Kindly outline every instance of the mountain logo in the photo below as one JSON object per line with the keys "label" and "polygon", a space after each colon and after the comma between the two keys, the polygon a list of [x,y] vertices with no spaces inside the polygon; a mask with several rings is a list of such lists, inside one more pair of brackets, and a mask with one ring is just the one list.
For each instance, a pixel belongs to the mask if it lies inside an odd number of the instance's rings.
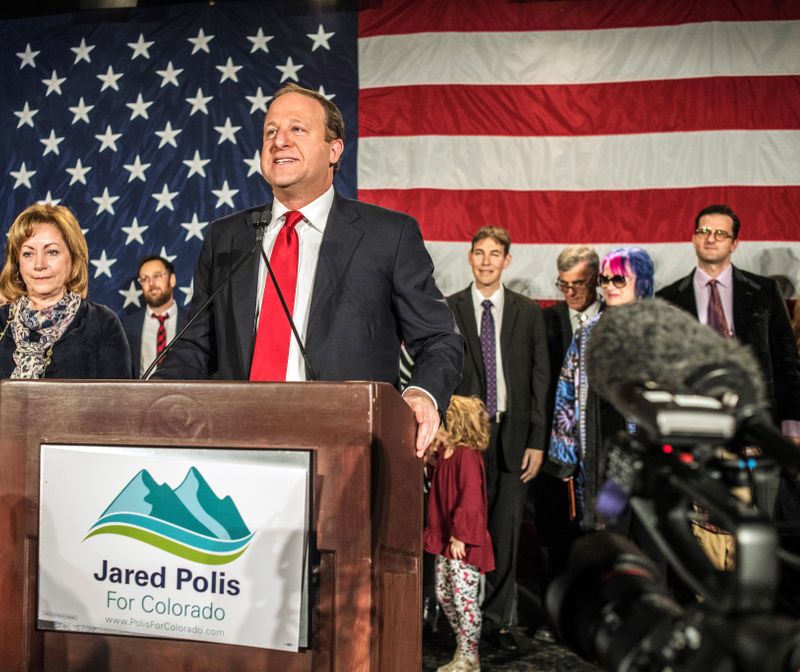
{"label": "mountain logo", "polygon": [[182,558],[208,565],[220,565],[230,563],[244,553],[254,533],[249,530],[230,496],[219,499],[196,467],[191,467],[179,486],[173,489],[165,483],[158,484],[148,471],[143,469],[125,486],[92,526],[84,540],[103,534],[114,534],[135,539]]}

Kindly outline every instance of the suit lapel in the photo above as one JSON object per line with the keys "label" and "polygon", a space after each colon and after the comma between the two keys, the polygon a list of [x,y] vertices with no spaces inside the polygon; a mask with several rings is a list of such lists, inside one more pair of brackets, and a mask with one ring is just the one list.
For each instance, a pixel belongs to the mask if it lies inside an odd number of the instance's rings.
{"label": "suit lapel", "polygon": [[318,335],[324,336],[331,326],[325,323],[324,316],[334,314],[326,309],[330,301],[340,294],[340,287],[352,256],[364,234],[357,224],[359,216],[346,200],[335,194],[324,232],[319,254],[312,293],[307,332],[308,351],[313,353],[313,344]]}
{"label": "suit lapel", "polygon": [[457,315],[459,322],[464,325],[464,329],[465,333],[463,335],[467,342],[467,352],[472,360],[474,368],[478,373],[481,384],[481,388],[483,388],[485,377],[478,330],[472,297],[472,286],[458,293],[454,311]]}
{"label": "suit lapel", "polygon": [[570,319],[569,306],[564,302],[558,305],[557,313],[559,317],[561,326],[560,330],[563,349],[562,352],[566,352],[572,341],[572,327]]}
{"label": "suit lapel", "polygon": [[758,292],[758,287],[753,285],[737,268],[733,266],[733,305],[735,338],[744,343],[749,343],[749,329],[753,314],[759,312],[756,306],[759,297]]}
{"label": "suit lapel", "polygon": [[503,315],[500,333],[500,341],[501,353],[504,365],[504,377],[506,365],[511,363],[510,358],[510,352],[513,335],[516,322],[522,308],[516,296],[509,289],[504,289],[504,300]]}
{"label": "suit lapel", "polygon": [[689,275],[680,280],[678,286],[678,292],[675,297],[675,305],[695,316],[699,318],[697,311],[697,307],[693,284],[694,270]]}
{"label": "suit lapel", "polygon": [[[260,252],[256,251],[252,258],[231,282],[228,294],[236,334],[237,350],[246,359],[241,363],[245,374],[249,371],[250,359],[254,348],[256,295],[258,284],[258,270],[260,262]],[[252,247],[255,243],[255,230],[244,220],[238,233],[233,235],[231,242],[230,258],[232,262],[223,272],[230,273],[233,267]]]}

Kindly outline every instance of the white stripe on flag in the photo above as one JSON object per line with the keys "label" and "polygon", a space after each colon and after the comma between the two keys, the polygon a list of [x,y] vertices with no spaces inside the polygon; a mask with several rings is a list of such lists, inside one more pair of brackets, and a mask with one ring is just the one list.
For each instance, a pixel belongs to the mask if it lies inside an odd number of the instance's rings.
{"label": "white stripe on flag", "polygon": [[670,26],[576,31],[437,33],[422,33],[361,38],[359,42],[359,79],[361,88],[430,84],[571,84],[693,78],[718,76],[779,75],[800,73],[800,21],[762,21],[758,22],[709,22]]}
{"label": "white stripe on flag", "polygon": [[800,185],[800,131],[774,131],[764,130],[637,134],[610,136],[557,137],[429,136],[361,138],[358,147],[359,188],[363,190],[429,188],[450,189],[554,190],[570,191],[675,188],[723,185],[754,186]]}

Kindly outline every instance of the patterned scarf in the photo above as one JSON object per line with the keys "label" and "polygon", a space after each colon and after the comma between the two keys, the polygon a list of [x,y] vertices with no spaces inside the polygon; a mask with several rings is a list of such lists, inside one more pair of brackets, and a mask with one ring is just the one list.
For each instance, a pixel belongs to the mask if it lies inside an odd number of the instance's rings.
{"label": "patterned scarf", "polygon": [[[78,294],[68,292],[58,303],[38,311],[32,308],[29,297],[24,296],[13,303],[10,309],[11,328],[16,347],[13,357],[15,366],[10,378],[19,379],[39,379],[44,377],[45,370],[50,361],[54,344],[60,339],[75,317],[82,301]],[[31,339],[33,333],[39,336]]]}

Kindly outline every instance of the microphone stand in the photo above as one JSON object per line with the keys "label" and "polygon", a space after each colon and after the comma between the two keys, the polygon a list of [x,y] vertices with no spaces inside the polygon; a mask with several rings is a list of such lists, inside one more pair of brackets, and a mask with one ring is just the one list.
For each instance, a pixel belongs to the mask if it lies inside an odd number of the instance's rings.
{"label": "microphone stand", "polygon": [[256,242],[246,255],[240,260],[219,286],[200,307],[164,349],[154,360],[140,377],[140,380],[147,380],[159,363],[194,323],[198,317],[202,314],[224,288],[228,286],[233,278],[238,274],[245,264],[253,255],[259,247],[263,247],[263,241],[265,229],[269,222],[265,221],[264,213],[255,213],[252,223],[256,231]]}

